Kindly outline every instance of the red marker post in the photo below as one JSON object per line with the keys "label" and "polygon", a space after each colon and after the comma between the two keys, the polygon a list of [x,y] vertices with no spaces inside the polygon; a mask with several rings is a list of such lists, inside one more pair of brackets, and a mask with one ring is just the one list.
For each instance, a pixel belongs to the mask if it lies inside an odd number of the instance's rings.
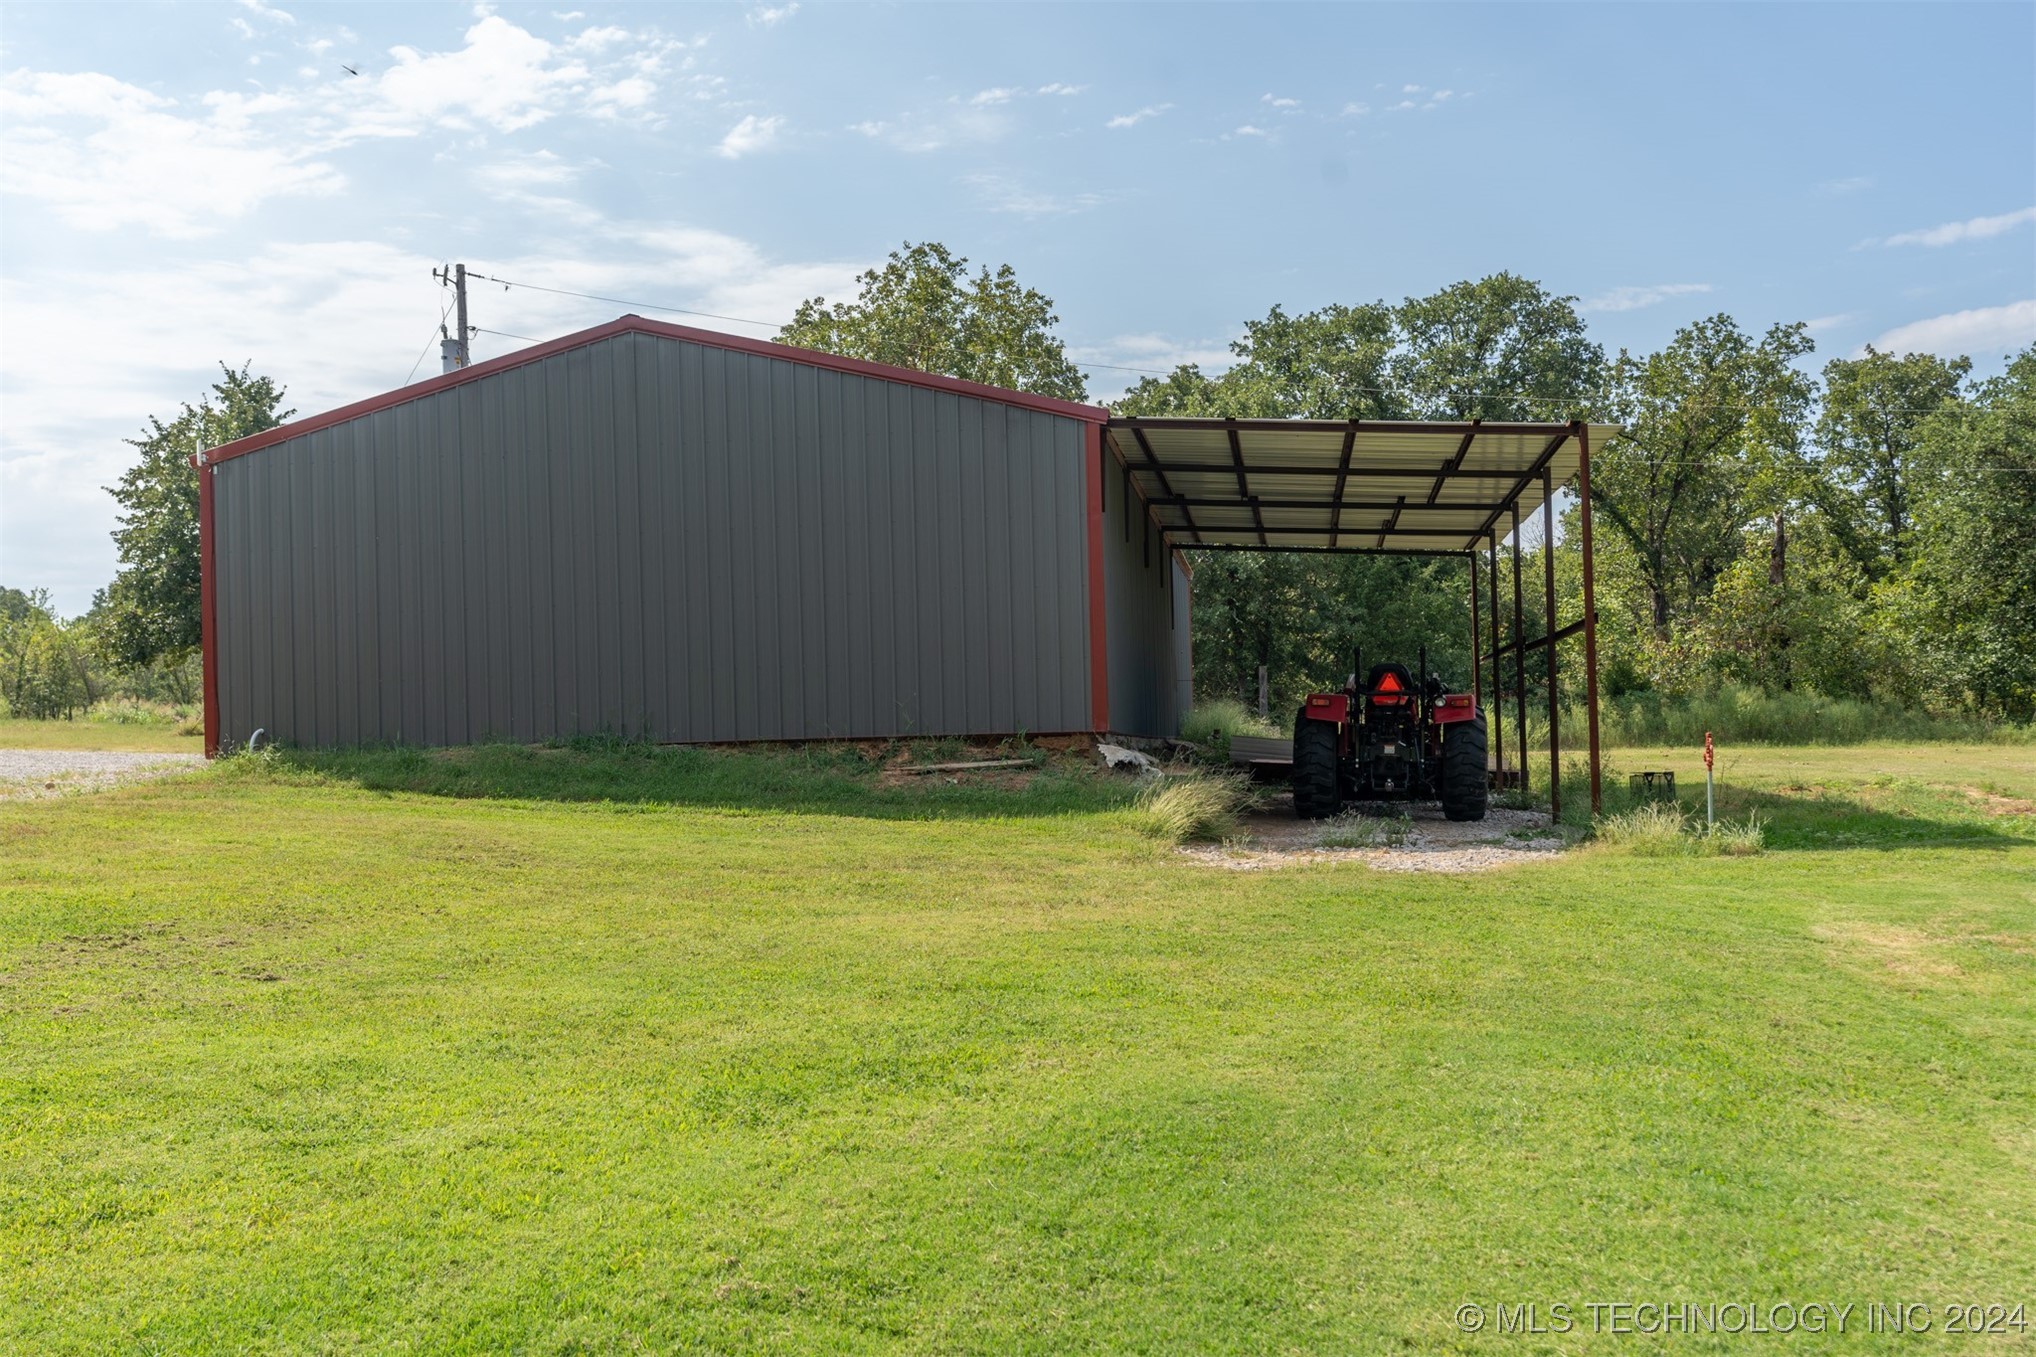
{"label": "red marker post", "polygon": [[1703,759],[1706,770],[1706,787],[1707,827],[1715,825],[1714,783],[1713,779],[1714,753],[1713,737],[1711,732],[1707,731],[1704,738],[1704,752]]}

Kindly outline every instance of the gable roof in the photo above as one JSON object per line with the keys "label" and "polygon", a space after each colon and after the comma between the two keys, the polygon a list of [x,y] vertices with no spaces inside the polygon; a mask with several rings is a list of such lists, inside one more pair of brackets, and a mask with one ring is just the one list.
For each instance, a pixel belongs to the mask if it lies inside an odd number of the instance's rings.
{"label": "gable roof", "polygon": [[344,422],[430,396],[467,383],[629,333],[640,333],[975,398],[1096,424],[1109,418],[1106,409],[910,369],[627,314],[609,322],[238,439],[205,451],[203,458],[209,464],[241,456]]}

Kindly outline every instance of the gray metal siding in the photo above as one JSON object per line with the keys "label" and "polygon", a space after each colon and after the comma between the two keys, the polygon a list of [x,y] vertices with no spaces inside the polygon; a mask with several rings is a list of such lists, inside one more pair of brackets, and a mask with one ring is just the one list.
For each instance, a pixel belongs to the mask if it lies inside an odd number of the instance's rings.
{"label": "gray metal siding", "polygon": [[1108,657],[1109,729],[1119,734],[1153,737],[1176,735],[1185,712],[1183,676],[1186,669],[1188,583],[1150,519],[1143,501],[1126,491],[1126,479],[1113,461],[1104,478],[1105,521],[1103,526]]}
{"label": "gray metal siding", "polygon": [[213,469],[221,738],[238,743],[260,726],[280,740],[313,747],[383,741],[440,746],[500,737],[525,741],[601,731],[691,741],[1079,731],[1091,725],[1081,422],[950,393],[635,332],[619,335],[229,459]]}

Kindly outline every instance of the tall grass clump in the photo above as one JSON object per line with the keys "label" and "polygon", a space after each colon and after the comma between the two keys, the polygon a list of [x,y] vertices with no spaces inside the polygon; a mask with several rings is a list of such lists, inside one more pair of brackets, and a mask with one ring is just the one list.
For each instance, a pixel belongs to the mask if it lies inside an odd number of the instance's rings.
{"label": "tall grass clump", "polygon": [[1236,836],[1240,832],[1239,814],[1250,803],[1251,793],[1247,780],[1236,776],[1195,773],[1154,782],[1141,793],[1131,812],[1140,829],[1152,837],[1174,844],[1196,841],[1219,842]]}
{"label": "tall grass clump", "polygon": [[1764,851],[1764,829],[1756,814],[1750,814],[1745,822],[1723,821],[1708,827],[1698,823],[1676,804],[1653,802],[1599,820],[1595,827],[1595,841],[1602,846],[1637,856],[1747,856]]}
{"label": "tall grass clump", "polygon": [[1272,722],[1262,718],[1239,702],[1227,699],[1218,699],[1198,704],[1181,721],[1181,738],[1197,745],[1209,761],[1227,765],[1230,757],[1230,737],[1238,735],[1278,738],[1283,732]]}

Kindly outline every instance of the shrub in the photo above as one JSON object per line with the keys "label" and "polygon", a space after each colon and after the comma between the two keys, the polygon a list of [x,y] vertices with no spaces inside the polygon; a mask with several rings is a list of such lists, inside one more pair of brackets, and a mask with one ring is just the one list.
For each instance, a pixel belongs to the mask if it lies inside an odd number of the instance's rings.
{"label": "shrub", "polygon": [[1239,833],[1238,815],[1252,800],[1250,785],[1239,776],[1196,774],[1157,780],[1140,794],[1133,812],[1142,831],[1165,842],[1222,841]]}

